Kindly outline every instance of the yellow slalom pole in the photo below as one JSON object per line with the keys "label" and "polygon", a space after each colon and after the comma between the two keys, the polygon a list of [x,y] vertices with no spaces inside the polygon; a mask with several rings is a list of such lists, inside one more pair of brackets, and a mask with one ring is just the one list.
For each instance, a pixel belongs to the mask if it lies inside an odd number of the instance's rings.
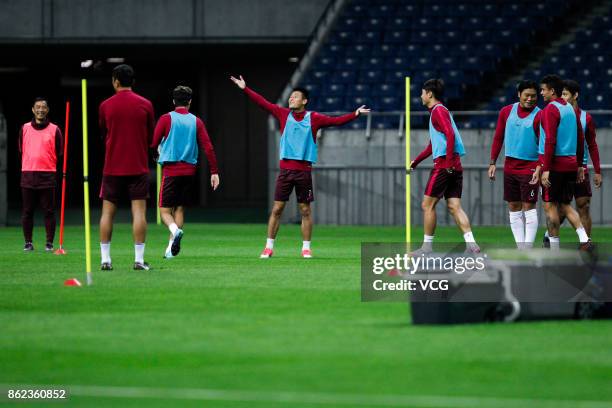
{"label": "yellow slalom pole", "polygon": [[405,148],[406,150],[405,155],[406,159],[405,163],[406,167],[406,178],[405,182],[406,186],[405,190],[406,198],[405,196],[406,206],[406,243],[411,243],[411,190],[410,175],[409,175],[411,159],[410,158],[410,106],[411,102],[410,95],[410,77],[406,77],[405,80],[405,133]]}
{"label": "yellow slalom pole", "polygon": [[[157,200],[159,200],[159,198],[161,183],[162,170],[161,165],[157,162],[156,168],[156,172],[157,178],[156,176],[157,184],[157,190],[156,188],[157,193],[155,202],[157,203]],[[156,205],[156,217],[157,225],[161,225],[161,218],[159,205]]]}
{"label": "yellow slalom pole", "polygon": [[81,83],[82,93],[82,119],[83,151],[83,172],[84,194],[84,207],[85,239],[86,268],[87,278],[87,284],[90,285],[94,282],[92,281],[91,262],[91,246],[90,223],[89,187],[88,180],[88,131],[87,108],[87,80],[83,78]]}

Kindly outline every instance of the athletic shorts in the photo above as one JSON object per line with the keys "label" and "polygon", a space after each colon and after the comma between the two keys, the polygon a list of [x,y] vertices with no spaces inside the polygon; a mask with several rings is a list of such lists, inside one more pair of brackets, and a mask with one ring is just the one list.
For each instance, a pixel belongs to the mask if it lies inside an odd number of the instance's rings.
{"label": "athletic shorts", "polygon": [[531,175],[526,175],[506,173],[504,171],[504,200],[508,202],[524,202],[533,203],[537,202],[539,194],[539,184],[530,184],[532,177]]}
{"label": "athletic shorts", "polygon": [[125,197],[131,200],[145,200],[149,198],[149,174],[144,174],[142,175],[119,176],[107,175],[103,175],[101,188],[99,197],[116,204]]}
{"label": "athletic shorts", "polygon": [[453,171],[452,173],[448,173],[446,169],[442,168],[434,168],[431,172],[424,194],[428,196],[440,198],[444,197],[445,199],[452,198],[461,198],[462,193],[463,171]]}
{"label": "athletic shorts", "polygon": [[195,176],[192,175],[188,176],[163,176],[161,183],[158,205],[165,208],[172,208],[187,205],[189,201],[195,180]]}
{"label": "athletic shorts", "polygon": [[542,196],[544,202],[571,203],[574,197],[574,192],[576,183],[577,173],[575,172],[560,172],[550,171],[550,175],[549,179],[551,184],[549,188],[542,186]]}
{"label": "athletic shorts", "polygon": [[314,201],[312,178],[311,171],[305,171],[281,169],[276,181],[274,200],[277,201],[287,202],[294,188],[295,188],[297,201],[299,203],[309,203]]}
{"label": "athletic shorts", "polygon": [[589,172],[586,168],[584,173],[585,177],[584,181],[581,183],[576,183],[575,186],[574,197],[576,198],[587,197],[592,197],[592,192],[589,175]]}

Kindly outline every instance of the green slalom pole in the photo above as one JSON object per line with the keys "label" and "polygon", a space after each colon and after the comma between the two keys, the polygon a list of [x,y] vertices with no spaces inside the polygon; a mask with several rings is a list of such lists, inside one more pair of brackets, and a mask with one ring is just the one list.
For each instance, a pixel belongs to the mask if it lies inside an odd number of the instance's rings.
{"label": "green slalom pole", "polygon": [[83,78],[81,82],[82,94],[82,124],[83,146],[83,173],[84,195],[84,210],[85,244],[86,263],[87,285],[93,284],[91,266],[91,245],[90,222],[89,184],[88,181],[88,131],[87,108],[87,80]]}

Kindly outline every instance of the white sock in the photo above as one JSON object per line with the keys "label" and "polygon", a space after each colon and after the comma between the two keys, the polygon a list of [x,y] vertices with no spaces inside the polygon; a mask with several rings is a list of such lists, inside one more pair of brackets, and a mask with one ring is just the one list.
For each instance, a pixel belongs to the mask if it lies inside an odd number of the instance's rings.
{"label": "white sock", "polygon": [[171,223],[168,227],[170,231],[173,236],[177,233],[176,232],[179,228],[176,223]]}
{"label": "white sock", "polygon": [[466,232],[463,236],[466,243],[470,244],[474,243],[475,244],[476,242],[472,232],[470,231],[468,232]]}
{"label": "white sock", "polygon": [[273,249],[274,243],[275,240],[273,239],[267,238],[266,243],[266,248],[271,249]]}
{"label": "white sock", "polygon": [[522,248],[523,244],[525,241],[525,223],[523,219],[523,211],[509,211],[509,217],[511,229],[516,243],[518,248]]}
{"label": "white sock", "polygon": [[538,222],[538,215],[536,209],[532,209],[524,212],[525,218],[525,246],[528,248],[534,247],[533,246],[539,225]]}
{"label": "white sock", "polygon": [[550,242],[550,246],[551,250],[556,250],[558,251],[560,247],[560,241],[559,237],[557,237],[549,236]]}
{"label": "white sock", "polygon": [[427,235],[425,234],[424,236],[422,248],[426,250],[427,250],[431,251],[432,249],[434,238],[434,236],[432,235]]}
{"label": "white sock", "polygon": [[545,237],[549,238],[550,236],[547,228],[545,232]]}
{"label": "white sock", "polygon": [[135,262],[142,263],[144,263],[144,259],[145,243],[140,243],[142,244],[136,244],[134,245],[135,253]]}
{"label": "white sock", "polygon": [[584,243],[588,242],[589,238],[584,227],[578,227],[580,228],[576,229],[576,232],[580,241],[580,243]]}
{"label": "white sock", "polygon": [[311,241],[303,241],[303,245],[302,250],[310,250],[311,246]]}
{"label": "white sock", "polygon": [[104,243],[100,242],[101,256],[101,263],[111,263],[110,250],[111,243],[110,242]]}

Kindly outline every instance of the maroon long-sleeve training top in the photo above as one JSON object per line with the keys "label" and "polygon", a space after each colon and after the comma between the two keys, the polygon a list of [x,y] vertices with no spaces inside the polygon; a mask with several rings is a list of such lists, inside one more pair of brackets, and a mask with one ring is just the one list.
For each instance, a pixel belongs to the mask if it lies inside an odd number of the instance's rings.
{"label": "maroon long-sleeve training top", "polygon": [[[263,97],[248,87],[245,87],[244,91],[250,99],[273,116],[278,120],[281,134],[283,133],[289,114],[292,114],[295,120],[299,122],[303,119],[308,111],[298,112],[293,112],[291,109],[279,106],[268,101]],[[343,125],[357,118],[357,115],[353,112],[341,116],[333,117],[321,114],[317,112],[311,112],[311,126],[313,138],[316,144],[316,135],[319,129],[332,126],[338,126]],[[307,161],[294,160],[288,159],[284,159],[280,161],[280,168],[290,170],[312,171],[312,163]]]}

